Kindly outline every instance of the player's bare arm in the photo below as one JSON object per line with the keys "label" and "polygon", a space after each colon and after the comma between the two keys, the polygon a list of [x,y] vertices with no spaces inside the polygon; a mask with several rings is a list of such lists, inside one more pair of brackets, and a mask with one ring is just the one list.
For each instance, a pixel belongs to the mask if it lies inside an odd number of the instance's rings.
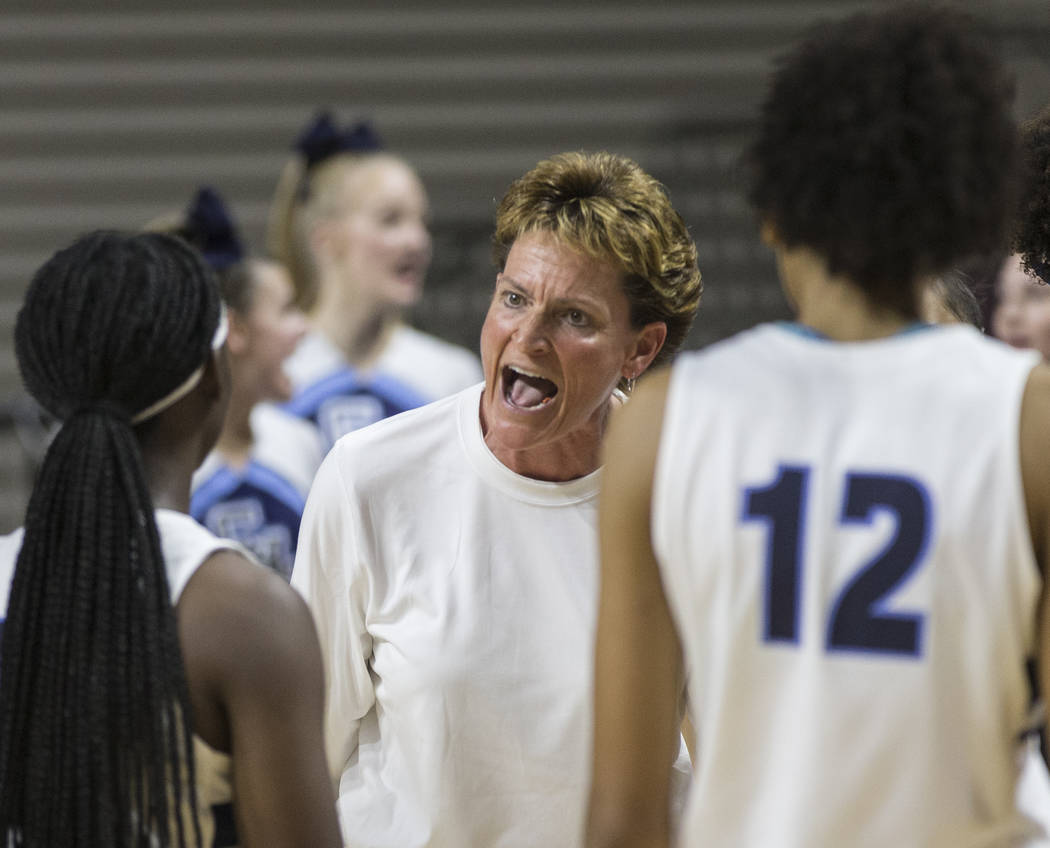
{"label": "player's bare arm", "polygon": [[1044,694],[1050,690],[1050,598],[1048,583],[1050,556],[1050,365],[1042,364],[1034,368],[1028,379],[1021,408],[1020,441],[1022,474],[1033,548],[1043,576],[1043,587],[1039,613],[1038,662],[1040,689]]}
{"label": "player's bare arm", "polygon": [[650,501],[669,373],[663,370],[642,383],[630,402],[616,414],[605,443],[605,463],[599,512],[601,567],[601,583],[595,674],[595,728],[592,787],[588,817],[587,848],[667,846],[670,838],[670,764],[677,750],[681,685],[680,646],[666,600],[650,539]]}
{"label": "player's bare arm", "polygon": [[290,848],[304,845],[333,847],[342,844],[335,815],[335,804],[324,757],[322,735],[323,673],[316,633],[306,604],[280,577],[232,552],[222,552],[211,557],[192,578],[179,601],[179,627],[192,689],[197,732],[210,744],[233,754],[235,811],[240,844],[246,848]]}

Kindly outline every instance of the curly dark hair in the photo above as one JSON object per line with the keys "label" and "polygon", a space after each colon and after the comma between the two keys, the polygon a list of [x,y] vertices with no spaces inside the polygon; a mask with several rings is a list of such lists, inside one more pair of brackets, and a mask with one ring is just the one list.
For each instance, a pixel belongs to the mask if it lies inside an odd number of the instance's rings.
{"label": "curly dark hair", "polygon": [[1022,150],[1023,176],[1017,228],[1014,238],[1014,250],[1021,255],[1023,268],[1050,284],[1050,107],[1037,117],[1025,123],[1022,128]]}
{"label": "curly dark hair", "polygon": [[750,173],[749,199],[783,245],[808,247],[822,256],[832,274],[843,275],[864,289],[870,301],[914,316],[918,278],[938,274],[969,254],[1002,249],[1007,239],[1008,216],[1014,202],[1018,134],[1011,112],[1014,83],[970,17],[950,10],[908,4],[817,25],[799,45],[782,58],[761,111],[758,135],[744,157]]}

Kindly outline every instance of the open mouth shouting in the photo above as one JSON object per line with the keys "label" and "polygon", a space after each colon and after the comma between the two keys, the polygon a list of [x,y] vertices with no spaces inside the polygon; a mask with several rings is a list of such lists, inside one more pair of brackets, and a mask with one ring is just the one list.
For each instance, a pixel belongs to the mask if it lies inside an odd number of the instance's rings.
{"label": "open mouth shouting", "polygon": [[504,366],[501,373],[503,397],[508,404],[516,409],[527,411],[541,409],[549,404],[557,394],[559,388],[552,381],[541,376],[515,367]]}
{"label": "open mouth shouting", "polygon": [[398,262],[394,268],[394,272],[396,277],[403,282],[414,284],[422,280],[425,274],[426,268],[426,263],[418,259],[409,257]]}

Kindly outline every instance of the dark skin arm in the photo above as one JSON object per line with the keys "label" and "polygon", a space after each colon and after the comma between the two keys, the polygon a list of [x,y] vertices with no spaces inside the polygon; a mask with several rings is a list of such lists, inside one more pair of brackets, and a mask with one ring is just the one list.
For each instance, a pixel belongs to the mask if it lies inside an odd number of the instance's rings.
{"label": "dark skin arm", "polygon": [[1020,425],[1020,444],[1022,476],[1033,547],[1043,578],[1042,596],[1040,601],[1037,643],[1037,665],[1040,689],[1045,699],[1050,691],[1050,568],[1050,451],[1050,366],[1041,363],[1031,373],[1023,396]]}
{"label": "dark skin arm", "polygon": [[663,589],[650,535],[650,499],[669,373],[661,372],[646,381],[614,419],[605,442],[606,457],[599,510],[601,578],[595,677],[595,729],[592,782],[586,841],[587,848],[667,848],[670,840],[670,765],[679,746],[679,703],[682,691],[681,648]]}
{"label": "dark skin arm", "polygon": [[236,823],[243,848],[289,848],[308,845],[332,848],[342,845],[335,810],[335,801],[325,762],[322,736],[323,678],[321,656],[311,616],[299,595],[275,574],[230,550],[214,554],[191,578],[177,605],[178,627],[194,712],[194,729],[209,745],[232,756]]}

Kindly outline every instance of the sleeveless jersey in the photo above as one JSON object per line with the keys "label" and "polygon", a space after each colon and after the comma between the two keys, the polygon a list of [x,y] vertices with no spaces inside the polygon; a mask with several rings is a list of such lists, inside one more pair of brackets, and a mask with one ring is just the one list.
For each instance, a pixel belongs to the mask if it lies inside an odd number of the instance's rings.
{"label": "sleeveless jersey", "polygon": [[[237,544],[216,537],[187,515],[167,509],[156,509],[155,516],[173,605],[177,604],[183,590],[200,565],[217,551],[230,549],[249,557],[248,552]],[[237,844],[233,825],[231,761],[229,756],[213,749],[195,735],[193,739],[194,744],[199,816],[205,845],[215,848],[228,848]],[[0,614],[0,629],[6,614],[9,590],[24,532],[20,529],[7,536],[0,537]]]}
{"label": "sleeveless jersey", "polygon": [[342,353],[320,331],[310,333],[284,365],[295,387],[293,398],[284,406],[288,411],[315,424],[322,434],[327,450],[346,433],[454,393],[483,379],[478,358],[464,349],[404,325],[399,325],[393,331],[383,351],[369,370],[356,369],[349,364]]}
{"label": "sleeveless jersey", "polygon": [[217,536],[238,541],[262,562],[288,579],[291,574],[301,518],[310,484],[323,456],[320,435],[310,424],[270,404],[260,404],[252,411],[251,420],[255,441],[248,464],[239,468],[229,465],[218,451],[212,451],[194,475],[190,511],[192,516]]}
{"label": "sleeveless jersey", "polygon": [[1015,810],[1014,795],[1031,692],[1024,665],[1033,652],[1041,579],[1031,548],[1020,474],[1018,433],[1021,396],[1037,355],[1012,350],[968,327],[925,327],[879,341],[834,343],[791,325],[764,325],[708,349],[679,357],[672,372],[654,484],[653,538],[664,586],[683,647],[691,711],[699,738],[693,790],[680,839],[684,846],[855,848],[1043,845],[1036,826]]}

